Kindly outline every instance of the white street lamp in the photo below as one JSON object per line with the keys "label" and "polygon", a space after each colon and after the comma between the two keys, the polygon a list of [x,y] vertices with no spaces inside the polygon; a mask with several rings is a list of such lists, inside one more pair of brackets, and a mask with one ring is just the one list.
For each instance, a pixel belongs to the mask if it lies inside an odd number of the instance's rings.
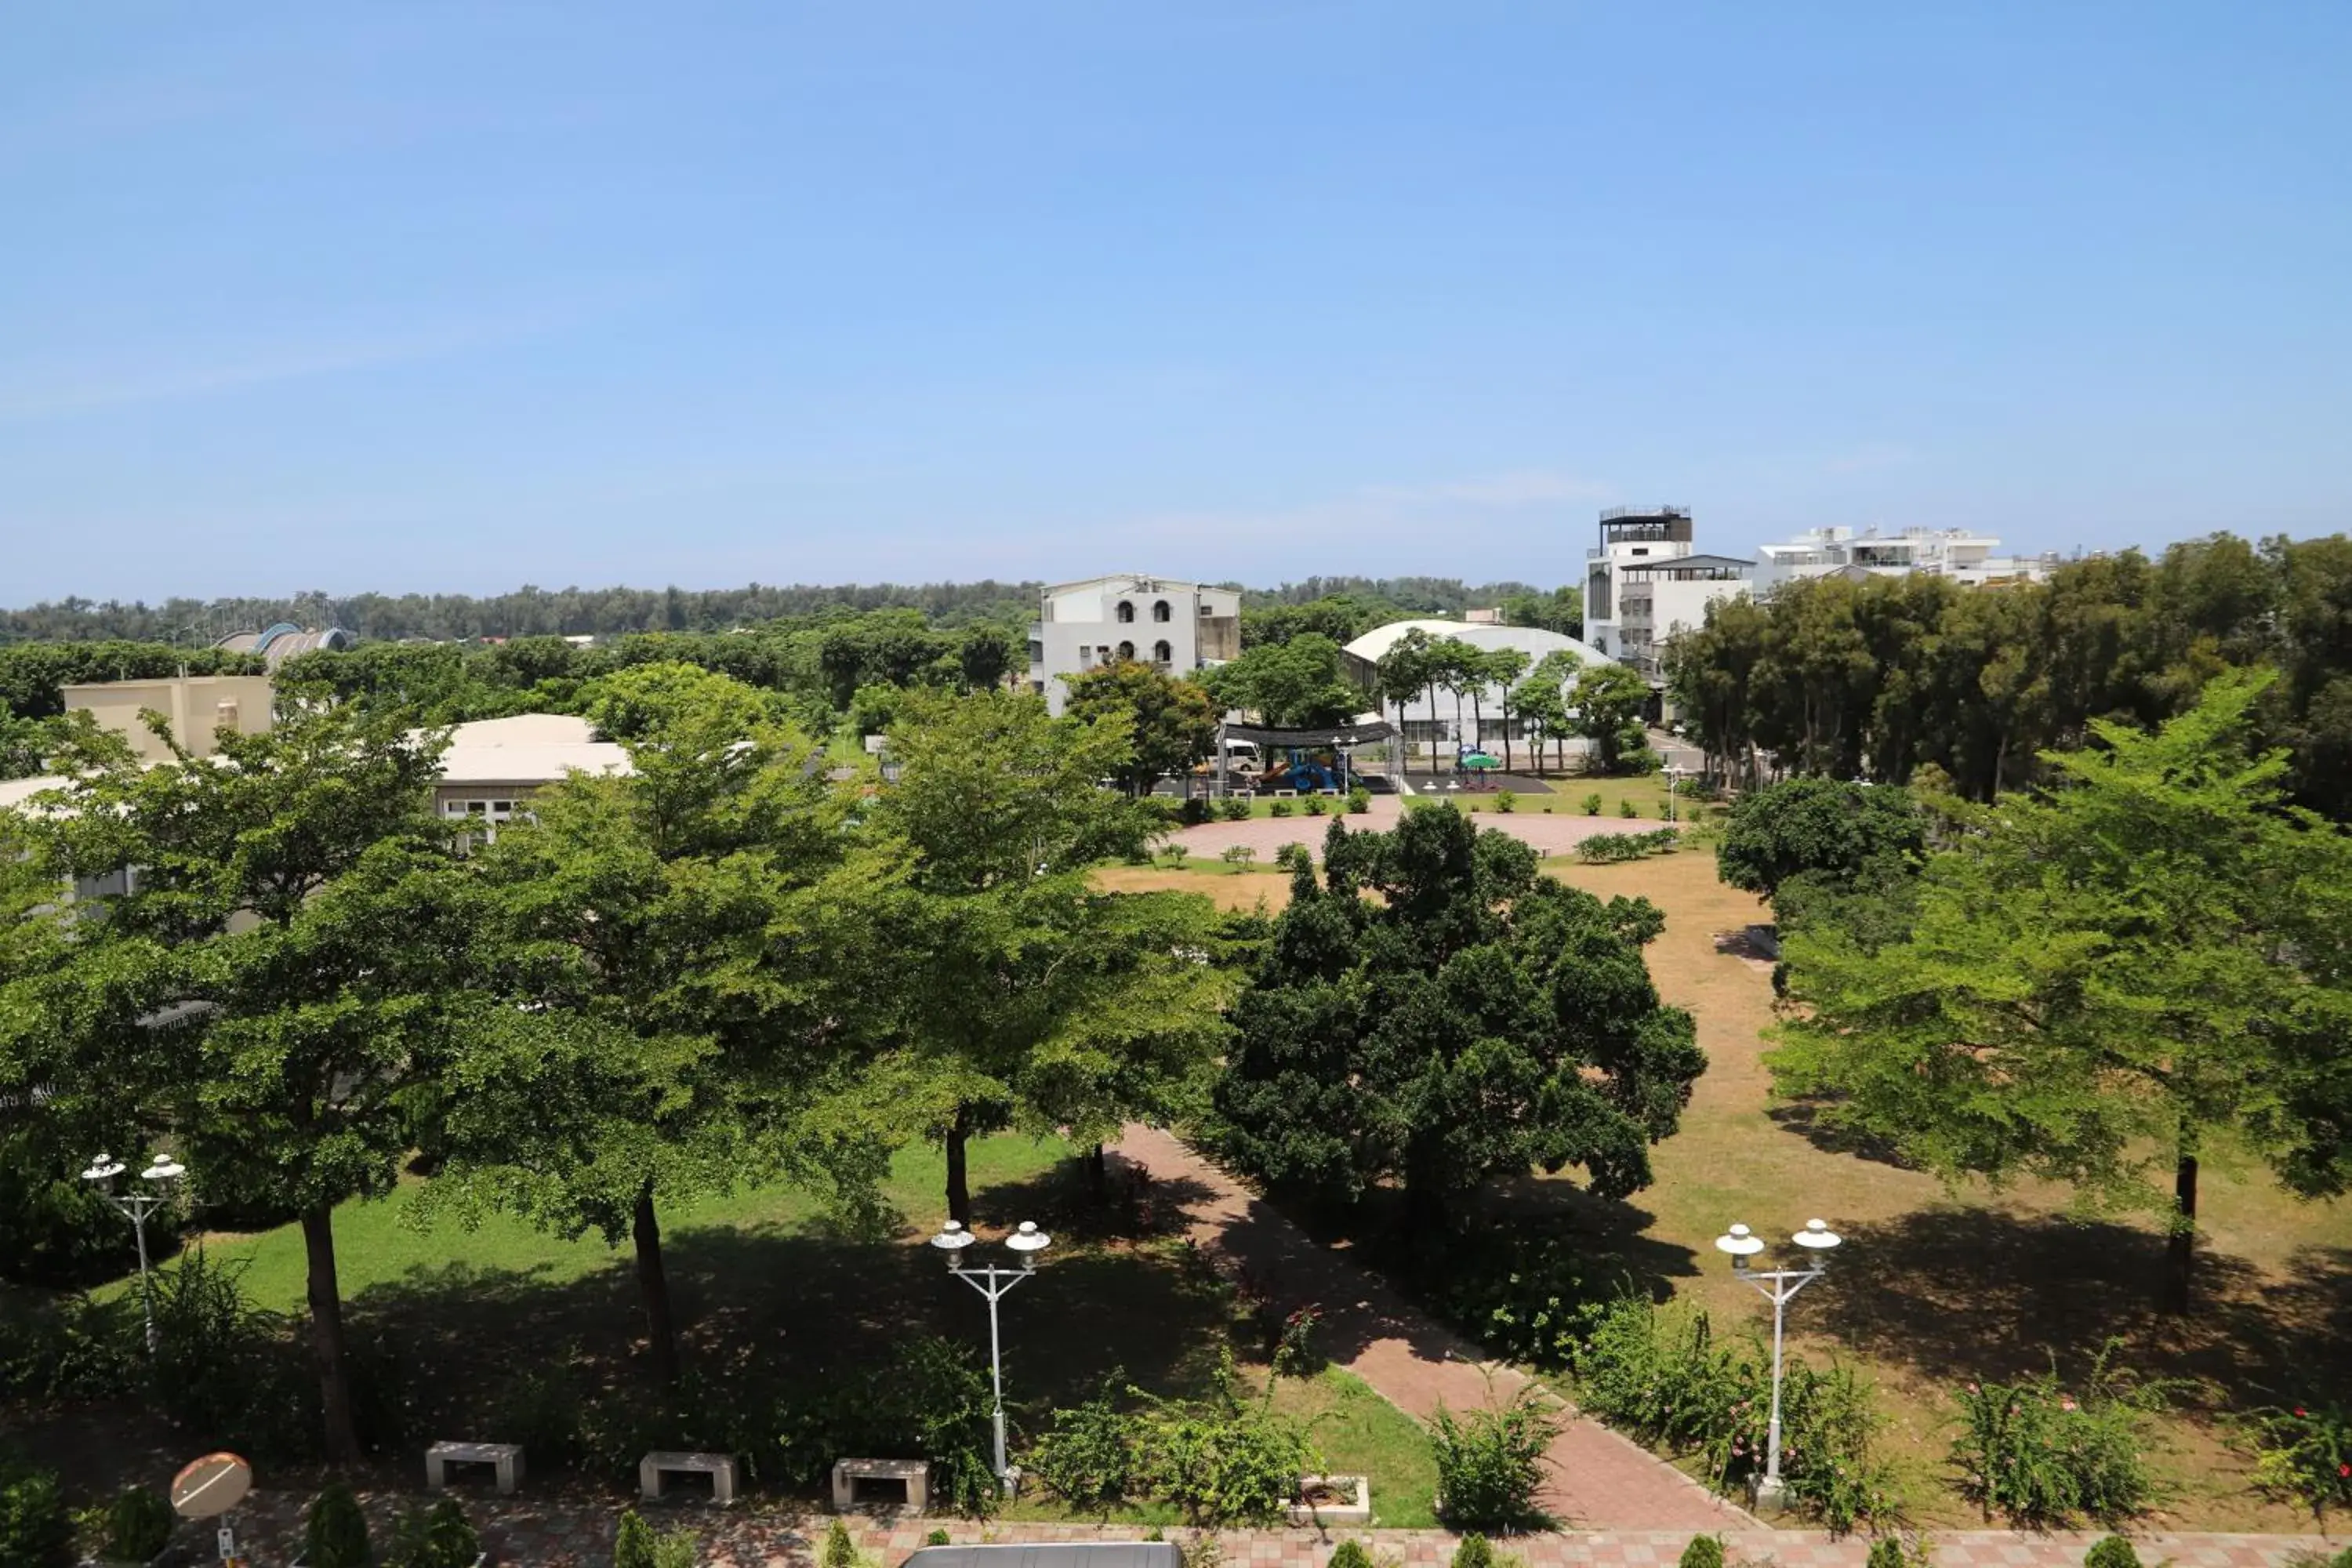
{"label": "white street lamp", "polygon": [[1667,823],[1672,824],[1675,821],[1675,788],[1677,781],[1684,770],[1669,763],[1664,769],[1666,778],[1666,790]]}
{"label": "white street lamp", "polygon": [[183,1166],[166,1156],[157,1155],[140,1176],[151,1188],[118,1194],[113,1183],[127,1169],[123,1163],[101,1152],[81,1174],[132,1222],[137,1243],[147,1349],[152,1358],[158,1347],[158,1334],[154,1320],[149,1255],[143,1228],[149,1215],[169,1201],[163,1187],[185,1173]]}
{"label": "white street lamp", "polygon": [[1790,1239],[1810,1256],[1806,1268],[1777,1269],[1752,1268],[1750,1262],[1767,1245],[1743,1224],[1733,1224],[1726,1235],[1716,1239],[1715,1247],[1731,1257],[1737,1277],[1755,1287],[1774,1303],[1774,1321],[1771,1400],[1768,1427],[1766,1472],[1754,1489],[1757,1506],[1777,1509],[1785,1498],[1785,1487],[1780,1474],[1785,1305],[1805,1286],[1826,1272],[1828,1256],[1843,1239],[1830,1230],[1822,1220],[1814,1217]]}
{"label": "white street lamp", "polygon": [[1017,1256],[1018,1267],[985,1266],[973,1268],[963,1264],[963,1252],[977,1241],[977,1237],[956,1220],[950,1219],[929,1244],[946,1253],[950,1272],[974,1288],[986,1299],[989,1308],[993,1409],[994,1472],[1009,1496],[1014,1481],[1008,1463],[1006,1423],[1003,1392],[998,1301],[1014,1286],[1034,1274],[1036,1257],[1050,1245],[1050,1237],[1031,1222],[1022,1221],[1004,1244]]}

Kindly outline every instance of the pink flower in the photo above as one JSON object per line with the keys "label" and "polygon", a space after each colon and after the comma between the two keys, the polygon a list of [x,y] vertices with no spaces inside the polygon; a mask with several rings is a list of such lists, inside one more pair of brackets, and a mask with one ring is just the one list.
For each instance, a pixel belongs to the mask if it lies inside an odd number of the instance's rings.
{"label": "pink flower", "polygon": [[2308,1412],[2305,1407],[2297,1406],[2294,1410],[2294,1415],[2298,1417],[2307,1417]]}
{"label": "pink flower", "polygon": [[1970,1382],[1966,1384],[1966,1391],[1971,1394],[1976,1394],[1980,1392],[1979,1384]]}
{"label": "pink flower", "polygon": [[2061,1399],[2061,1407],[2063,1411],[2073,1412],[2077,1409],[2076,1402],[2070,1397],[2065,1397]]}
{"label": "pink flower", "polygon": [[2352,1477],[2352,1464],[2340,1464],[2339,1468],[2339,1477]]}

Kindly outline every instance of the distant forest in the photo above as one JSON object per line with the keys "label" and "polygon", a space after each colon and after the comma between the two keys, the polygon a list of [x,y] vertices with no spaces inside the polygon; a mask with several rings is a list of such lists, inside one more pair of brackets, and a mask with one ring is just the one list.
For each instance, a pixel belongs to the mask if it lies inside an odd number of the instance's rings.
{"label": "distant forest", "polygon": [[[1023,626],[1034,617],[1039,583],[985,580],[965,584],[794,585],[751,584],[735,589],[524,587],[497,595],[304,593],[289,598],[167,599],[159,605],[69,598],[0,612],[0,643],[126,640],[202,647],[231,632],[286,622],[306,626],[338,626],[367,640],[451,640],[541,636],[614,637],[644,632],[714,632],[838,613],[912,608],[943,630],[989,623]],[[1242,589],[1258,606],[1297,605],[1339,595],[1393,606],[1408,614],[1453,616],[1537,592],[1516,581],[1472,585],[1450,578],[1318,576],[1269,589]]]}

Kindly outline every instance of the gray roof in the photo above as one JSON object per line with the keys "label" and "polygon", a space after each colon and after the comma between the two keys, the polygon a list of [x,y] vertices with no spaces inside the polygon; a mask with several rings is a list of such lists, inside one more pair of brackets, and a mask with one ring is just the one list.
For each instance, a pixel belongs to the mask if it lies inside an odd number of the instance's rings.
{"label": "gray roof", "polygon": [[1694,568],[1711,570],[1733,568],[1754,568],[1754,561],[1715,554],[1701,553],[1678,557],[1637,560],[1620,563],[1618,569],[1626,574]]}

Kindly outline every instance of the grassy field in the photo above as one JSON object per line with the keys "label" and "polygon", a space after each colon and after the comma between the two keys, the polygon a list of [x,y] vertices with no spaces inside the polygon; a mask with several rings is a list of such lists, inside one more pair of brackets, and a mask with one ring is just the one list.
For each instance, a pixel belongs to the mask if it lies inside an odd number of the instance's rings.
{"label": "grassy field", "polygon": [[[1725,1324],[1769,1332],[1769,1308],[1725,1268],[1710,1242],[1735,1220],[1778,1237],[1821,1215],[1848,1238],[1830,1278],[1807,1290],[1791,1310],[1792,1348],[1812,1359],[1844,1358],[1877,1382],[1907,1508],[1919,1523],[1949,1529],[1979,1521],[1949,1487],[1950,1391],[1966,1379],[2082,1368],[2110,1338],[2122,1341],[2117,1361],[2148,1374],[2187,1380],[2176,1413],[2160,1421],[2160,1463],[2177,1490],[2163,1517],[2192,1528],[2295,1531],[2308,1521],[2249,1491],[2246,1459],[2228,1444],[2229,1412],[2257,1403],[2327,1399],[2352,1384],[2352,1205],[2297,1202],[2243,1163],[2209,1170],[2203,1197],[2199,1310],[2182,1322],[2153,1310],[2164,1241],[2142,1217],[2080,1215],[2062,1190],[2036,1185],[1948,1192],[1936,1180],[1811,1125],[1802,1107],[1775,1103],[1761,1058],[1772,1010],[1769,962],[1747,944],[1746,928],[1768,917],[1756,900],[1717,882],[1711,854],[1686,853],[1616,867],[1547,861],[1548,872],[1601,895],[1647,896],[1667,912],[1667,928],[1648,956],[1662,995],[1693,1011],[1709,1062],[1677,1135],[1655,1150],[1655,1183],[1623,1205],[1592,1202],[1566,1181],[1532,1178],[1496,1196],[1496,1224],[1517,1213],[1564,1214],[1587,1247],[1635,1284],[1701,1301]],[[1282,881],[1213,882],[1189,873],[1109,872],[1118,886],[1188,886],[1232,907],[1283,903]]]}

